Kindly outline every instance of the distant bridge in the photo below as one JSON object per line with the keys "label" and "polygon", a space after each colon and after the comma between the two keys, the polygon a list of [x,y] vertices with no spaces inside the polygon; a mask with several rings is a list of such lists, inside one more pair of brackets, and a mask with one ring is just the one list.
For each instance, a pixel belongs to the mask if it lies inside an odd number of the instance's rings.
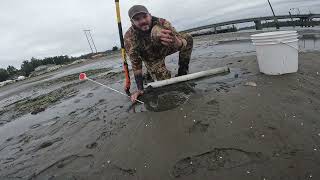
{"label": "distant bridge", "polygon": [[[254,22],[257,30],[261,30],[262,28],[262,26],[261,21],[268,20],[274,20],[275,18],[274,16],[265,16],[267,17],[262,17],[250,18],[235,20],[217,23],[198,27],[189,29],[182,31],[183,32],[191,32],[205,29],[214,28],[216,32],[218,27],[229,25],[239,24],[241,23]],[[300,21],[304,22],[308,22],[312,21],[312,19],[316,18],[320,18],[320,14],[302,14],[298,15],[284,15],[276,16],[276,20],[277,19],[300,19]]]}

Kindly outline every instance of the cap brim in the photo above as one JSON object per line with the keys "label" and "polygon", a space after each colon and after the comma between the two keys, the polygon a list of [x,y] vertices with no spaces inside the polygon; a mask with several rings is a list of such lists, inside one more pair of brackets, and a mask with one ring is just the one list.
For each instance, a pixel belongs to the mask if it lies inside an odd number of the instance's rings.
{"label": "cap brim", "polygon": [[135,13],[134,13],[131,18],[132,20],[134,17],[135,16],[142,13],[147,14],[149,13],[145,11],[140,11]]}

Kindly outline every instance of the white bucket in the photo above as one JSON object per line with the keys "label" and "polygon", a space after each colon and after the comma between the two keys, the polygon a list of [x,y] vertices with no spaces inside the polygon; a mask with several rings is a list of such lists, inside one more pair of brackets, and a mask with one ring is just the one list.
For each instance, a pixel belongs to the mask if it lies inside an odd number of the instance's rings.
{"label": "white bucket", "polygon": [[296,31],[275,31],[277,32],[272,32],[257,34],[251,36],[253,43],[256,47],[257,56],[260,72],[270,75],[279,75],[289,73],[293,73],[298,71],[298,53],[299,49],[298,44],[298,35]]}

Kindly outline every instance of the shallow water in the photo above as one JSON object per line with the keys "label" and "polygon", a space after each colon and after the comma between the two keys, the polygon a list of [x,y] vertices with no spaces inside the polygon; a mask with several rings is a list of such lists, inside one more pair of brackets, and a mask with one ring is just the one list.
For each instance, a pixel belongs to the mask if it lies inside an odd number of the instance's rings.
{"label": "shallow water", "polygon": [[308,39],[303,39],[299,40],[299,48],[303,50],[304,51],[309,51],[320,50],[320,38],[306,38]]}

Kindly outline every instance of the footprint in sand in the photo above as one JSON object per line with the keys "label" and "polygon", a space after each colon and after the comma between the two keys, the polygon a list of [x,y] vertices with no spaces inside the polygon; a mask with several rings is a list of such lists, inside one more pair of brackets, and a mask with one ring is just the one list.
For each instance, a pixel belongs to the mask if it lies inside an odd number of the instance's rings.
{"label": "footprint in sand", "polygon": [[93,149],[97,147],[98,143],[94,142],[85,146],[87,147],[85,148],[92,149]]}
{"label": "footprint in sand", "polygon": [[94,94],[92,93],[88,93],[85,98],[90,98],[94,96]]}
{"label": "footprint in sand", "polygon": [[212,171],[216,171],[235,168],[252,164],[262,163],[266,159],[261,153],[257,152],[248,152],[240,149],[232,148],[216,148],[207,152],[182,159],[177,162],[174,166],[172,172],[173,176],[177,178],[190,175],[195,173],[199,170]]}
{"label": "footprint in sand", "polygon": [[208,105],[210,106],[209,115],[214,116],[215,116],[219,115],[220,111],[220,106],[218,101],[214,99],[209,101],[208,100],[207,105]]}
{"label": "footprint in sand", "polygon": [[82,100],[78,99],[77,99],[73,102],[76,103],[78,103]]}
{"label": "footprint in sand", "polygon": [[199,132],[203,133],[207,131],[209,126],[211,126],[207,123],[204,123],[200,121],[196,121],[193,125],[193,126],[189,128],[189,133],[199,133]]}
{"label": "footprint in sand", "polygon": [[35,150],[35,152],[41,149],[43,149],[53,145],[55,143],[63,140],[63,138],[61,137],[60,137],[50,140],[44,142],[39,145]]}

